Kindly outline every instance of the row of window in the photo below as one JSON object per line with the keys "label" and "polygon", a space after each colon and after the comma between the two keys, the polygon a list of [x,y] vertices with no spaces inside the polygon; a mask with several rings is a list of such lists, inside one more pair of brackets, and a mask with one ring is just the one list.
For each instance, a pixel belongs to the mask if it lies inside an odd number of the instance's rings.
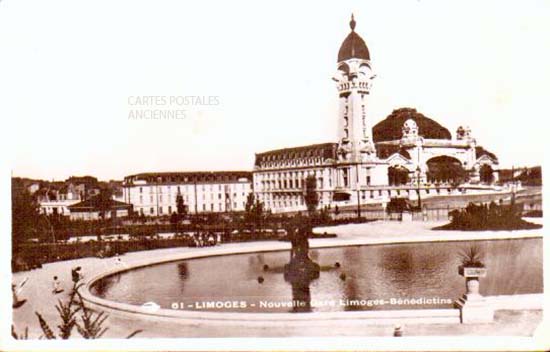
{"label": "row of window", "polygon": [[[313,170],[309,171],[286,172],[276,173],[270,173],[258,175],[256,178],[256,185],[259,191],[266,190],[291,189],[302,189],[305,183],[305,180],[308,175],[314,175],[317,180],[317,188],[324,188],[323,179],[321,170]],[[329,176],[328,181],[328,187],[332,187],[332,180]]]}
{"label": "row of window", "polygon": [[216,174],[199,174],[186,176],[182,175],[167,176],[145,175],[126,176],[124,180],[127,183],[139,181],[145,181],[151,183],[199,183],[204,182],[221,183],[236,182],[244,179],[248,179],[250,175],[247,171],[242,173],[232,173],[224,175]]}
{"label": "row of window", "polygon": [[[342,170],[341,176],[342,174],[343,187],[350,187],[350,180],[349,169],[345,168]],[[365,179],[366,185],[370,185],[371,183],[370,167],[365,169],[366,174],[366,178]]]}
{"label": "row of window", "polygon": [[[65,207],[42,207],[42,212],[46,214],[63,214],[65,213],[64,208]],[[68,214],[68,211],[67,212]]]}
{"label": "row of window", "polygon": [[292,159],[283,161],[273,162],[272,161],[268,162],[263,162],[262,161],[261,166],[267,168],[283,167],[290,166],[299,166],[314,165],[321,164],[323,160],[322,158],[318,157],[317,158],[297,159]]}
{"label": "row of window", "polygon": [[[215,204],[204,204],[203,203],[201,207],[197,207],[196,211],[209,212],[222,212],[236,210],[240,210],[245,208],[245,202],[242,202],[242,207],[243,208],[239,209],[237,202],[232,202],[232,208],[230,204],[226,205],[221,203]],[[157,215],[156,210],[158,208],[158,215],[170,215],[175,211],[175,207],[169,206],[160,206],[158,207],[140,207],[136,209],[140,214],[145,215],[149,215],[153,216]],[[195,207],[189,207],[189,212],[195,212]]]}
{"label": "row of window", "polygon": [[[283,207],[304,205],[303,197],[299,196],[277,196],[271,197],[267,194],[265,195],[259,195],[259,199],[269,208],[274,207]],[[364,190],[360,191],[361,199],[366,200],[367,196],[372,199],[376,197],[381,197],[386,194],[389,197],[394,196],[409,195],[418,191],[411,189],[407,189],[403,190],[397,189],[392,190],[388,189],[386,190]],[[424,190],[426,194],[434,193],[439,195],[445,192],[438,188],[433,190],[427,189]],[[319,205],[323,205],[323,200],[330,202],[328,199],[324,199],[324,197],[319,197]],[[447,193],[451,193],[452,189],[446,189]]]}
{"label": "row of window", "polygon": [[[269,209],[271,208],[296,207],[305,205],[303,196],[299,195],[298,196],[292,195],[282,195],[262,194],[258,194],[258,199]],[[329,197],[321,194],[319,196],[319,205],[322,206],[323,202],[330,202]]]}
{"label": "row of window", "polygon": [[[260,181],[260,190],[269,190],[290,189],[302,189],[305,183],[300,179],[282,179],[284,180]],[[322,189],[323,182],[323,178],[317,178],[317,187]]]}
{"label": "row of window", "polygon": [[169,185],[165,186],[160,186],[152,185],[143,187],[139,187],[139,193],[144,193],[144,189],[148,189],[148,193],[154,193],[155,191],[159,193],[170,193],[174,191],[178,193],[187,192],[194,192],[196,186],[197,191],[218,191],[220,192],[225,191],[225,192],[242,190],[243,191],[249,189],[249,183],[241,183],[239,184],[217,184],[219,185],[212,184],[204,185],[206,184],[198,185],[183,185],[173,186]]}
{"label": "row of window", "polygon": [[328,169],[318,169],[302,171],[296,171],[274,172],[256,174],[255,178],[258,180],[274,180],[288,178],[303,179],[310,175],[315,175],[313,176],[319,177],[323,176],[323,171]]}
{"label": "row of window", "polygon": [[[140,194],[139,197],[139,204],[144,204],[144,200],[148,199],[150,204],[155,204],[157,203],[162,204],[166,203],[170,204],[177,201],[176,195],[169,194],[165,197],[161,194],[156,195],[151,194],[148,198]],[[211,193],[209,197],[210,201],[216,200],[235,199],[239,196],[234,192],[232,198],[230,194],[216,193],[218,194]],[[181,194],[185,204],[191,203],[195,203],[195,198],[193,195]],[[207,200],[206,194],[202,193],[201,197],[197,197],[197,200],[202,199],[203,203]],[[242,192],[241,197],[245,197],[247,193]]]}

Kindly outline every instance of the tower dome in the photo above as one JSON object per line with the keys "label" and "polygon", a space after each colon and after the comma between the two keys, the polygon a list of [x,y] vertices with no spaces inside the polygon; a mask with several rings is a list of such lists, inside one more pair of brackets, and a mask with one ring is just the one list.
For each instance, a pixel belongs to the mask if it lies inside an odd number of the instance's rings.
{"label": "tower dome", "polygon": [[356,24],[353,14],[352,15],[350,23],[351,33],[346,37],[341,46],[338,55],[338,62],[344,61],[353,58],[361,59],[366,60],[370,60],[370,56],[369,51],[364,40],[354,31]]}

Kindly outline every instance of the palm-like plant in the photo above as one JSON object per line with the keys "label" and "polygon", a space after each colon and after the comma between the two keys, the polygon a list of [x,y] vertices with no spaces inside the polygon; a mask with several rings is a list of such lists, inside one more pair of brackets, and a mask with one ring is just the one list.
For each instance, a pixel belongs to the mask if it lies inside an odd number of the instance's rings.
{"label": "palm-like plant", "polygon": [[480,247],[473,245],[460,252],[459,255],[461,262],[462,267],[473,267],[482,268],[486,266],[483,262],[483,252]]}
{"label": "palm-like plant", "polygon": [[76,322],[76,326],[77,330],[81,336],[87,339],[96,339],[101,337],[108,329],[108,327],[102,327],[103,324],[108,317],[104,312],[99,312],[94,318],[94,313],[88,309],[83,309],[83,313],[81,317],[82,323]]}
{"label": "palm-like plant", "polygon": [[56,339],[56,337],[55,335],[45,320],[40,313],[36,312],[35,313],[39,321],[40,326],[43,332],[43,337],[45,337],[47,339]]}
{"label": "palm-like plant", "polygon": [[67,339],[71,336],[71,332],[73,328],[76,324],[76,315],[81,309],[81,307],[77,307],[73,309],[74,300],[70,300],[69,302],[64,304],[60,299],[55,307],[62,322],[61,324],[57,326],[59,330],[59,336],[63,339]]}

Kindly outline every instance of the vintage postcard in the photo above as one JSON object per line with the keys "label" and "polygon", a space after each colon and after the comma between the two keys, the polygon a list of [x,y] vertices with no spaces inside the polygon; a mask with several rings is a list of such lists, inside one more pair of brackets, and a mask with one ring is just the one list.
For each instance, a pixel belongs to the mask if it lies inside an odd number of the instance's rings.
{"label": "vintage postcard", "polygon": [[0,0],[0,111],[9,132],[4,150],[9,154],[5,185],[2,303],[4,307],[0,345],[3,350],[514,350],[542,350],[550,347],[544,311],[543,151],[548,131],[545,118],[550,67],[550,1],[466,2],[416,0],[335,2],[171,1],[70,1]]}

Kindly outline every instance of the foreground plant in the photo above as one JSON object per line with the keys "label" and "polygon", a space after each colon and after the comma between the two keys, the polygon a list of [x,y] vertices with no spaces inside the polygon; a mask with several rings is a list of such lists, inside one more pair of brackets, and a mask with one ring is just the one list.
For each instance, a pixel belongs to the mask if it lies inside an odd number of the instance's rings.
{"label": "foreground plant", "polygon": [[85,308],[83,304],[81,305],[83,313],[81,317],[82,324],[76,323],[77,330],[81,336],[87,339],[96,339],[101,337],[108,329],[108,327],[103,327],[104,323],[108,317],[105,312],[101,312],[97,314],[94,319],[94,313],[90,310]]}
{"label": "foreground plant", "polygon": [[[97,339],[102,337],[109,328],[105,326],[108,315],[103,312],[98,313],[86,307],[83,299],[79,291],[83,284],[76,280],[73,285],[69,300],[66,304],[58,299],[58,303],[55,307],[61,320],[61,324],[57,325],[58,331],[57,337],[48,323],[39,312],[35,312],[39,322],[43,335],[39,338],[52,339],[69,339],[75,327],[78,333],[85,339]],[[17,335],[12,325],[12,336],[17,339],[24,339],[28,338],[28,329],[26,329],[24,335]],[[131,338],[142,332],[142,330],[136,330],[125,338]]]}
{"label": "foreground plant", "polygon": [[11,328],[11,334],[14,339],[19,340],[27,340],[28,338],[28,327],[26,327],[24,333],[22,334],[18,334],[15,329],[15,327],[12,323]]}

